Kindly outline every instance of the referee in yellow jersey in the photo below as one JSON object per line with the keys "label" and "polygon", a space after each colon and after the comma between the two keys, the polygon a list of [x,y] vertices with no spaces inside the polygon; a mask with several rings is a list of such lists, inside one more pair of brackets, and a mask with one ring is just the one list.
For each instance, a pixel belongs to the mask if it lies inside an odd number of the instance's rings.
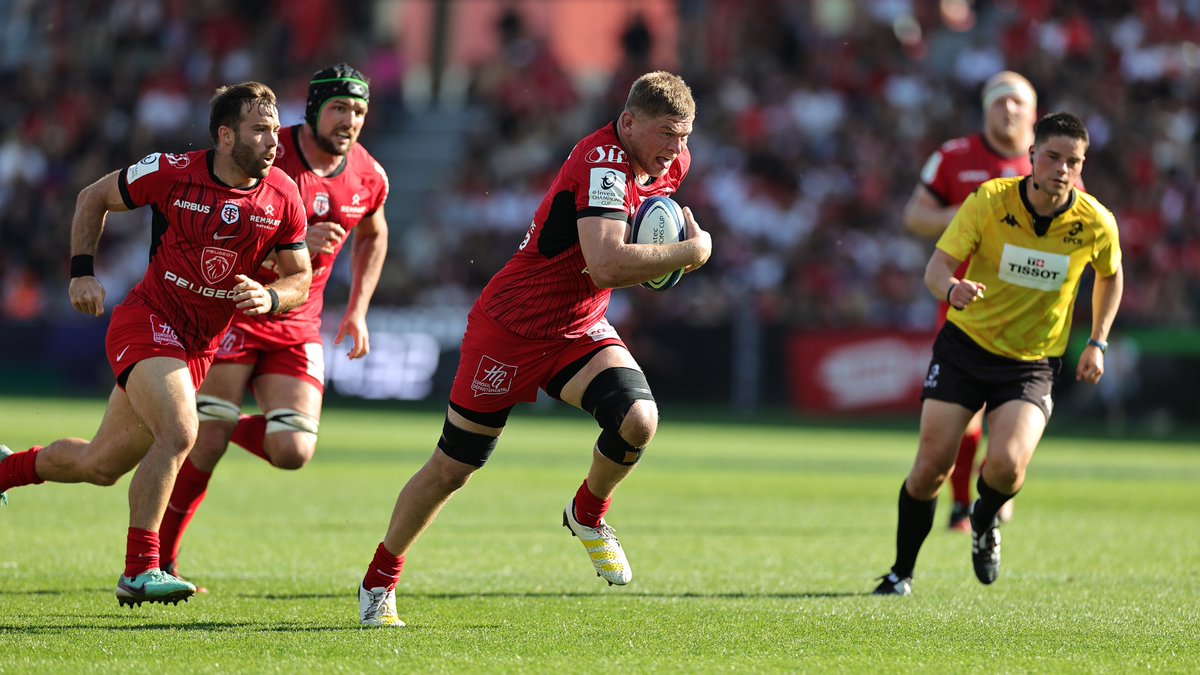
{"label": "referee in yellow jersey", "polygon": [[[1077,117],[1061,112],[1044,116],[1035,126],[1030,176],[987,181],[967,198],[938,242],[923,277],[930,292],[953,307],[934,344],[923,391],[918,452],[912,468],[900,490],[895,562],[873,593],[880,595],[908,595],[918,552],[933,525],[938,493],[954,464],[959,439],[972,415],[983,407],[989,429],[986,463],[977,483],[978,498],[971,507],[972,559],[975,576],[985,585],[996,581],[1000,564],[1000,538],[995,514],[1022,487],[1027,467],[1053,410],[1053,387],[1067,343],[1074,303],[1085,265],[1095,269],[1090,337],[1076,367],[1076,379],[1094,384],[1102,377],[1107,339],[1122,296],[1123,280],[1118,231],[1113,214],[1093,197],[1076,189],[1089,143],[1087,129]],[[970,262],[963,279],[954,277],[955,268],[969,256]]]}

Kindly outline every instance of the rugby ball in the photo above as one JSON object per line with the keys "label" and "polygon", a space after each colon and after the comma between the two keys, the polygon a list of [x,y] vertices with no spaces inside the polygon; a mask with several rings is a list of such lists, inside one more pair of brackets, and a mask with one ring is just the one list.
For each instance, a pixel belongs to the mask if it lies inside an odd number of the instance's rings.
{"label": "rugby ball", "polygon": [[[635,215],[630,234],[630,242],[640,244],[666,244],[678,242],[686,239],[686,226],[681,208],[674,200],[664,196],[655,196],[647,199],[640,205]],[[642,283],[643,287],[657,291],[664,291],[676,285],[683,275],[683,268]]]}

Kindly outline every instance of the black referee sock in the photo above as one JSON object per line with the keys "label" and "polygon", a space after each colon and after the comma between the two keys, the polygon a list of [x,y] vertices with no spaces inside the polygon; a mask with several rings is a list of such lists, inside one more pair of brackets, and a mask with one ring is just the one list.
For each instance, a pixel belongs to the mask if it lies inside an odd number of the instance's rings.
{"label": "black referee sock", "polygon": [[902,484],[899,496],[898,509],[898,522],[896,540],[896,560],[891,572],[902,578],[912,577],[916,559],[922,545],[932,528],[934,522],[937,503],[937,498],[927,501],[921,501],[914,498],[907,492],[906,485]]}
{"label": "black referee sock", "polygon": [[979,497],[974,504],[972,516],[972,527],[979,533],[993,526],[997,514],[1005,503],[1014,497],[1016,493],[1008,495],[999,492],[987,485],[982,475],[977,478],[977,490]]}

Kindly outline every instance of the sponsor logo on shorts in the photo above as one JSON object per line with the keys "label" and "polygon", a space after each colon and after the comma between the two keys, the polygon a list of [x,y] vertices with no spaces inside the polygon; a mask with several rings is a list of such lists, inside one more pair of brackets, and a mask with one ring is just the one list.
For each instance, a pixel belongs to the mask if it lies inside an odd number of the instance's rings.
{"label": "sponsor logo on shorts", "polygon": [[218,344],[218,348],[217,352],[218,356],[228,356],[242,350],[244,343],[244,334],[238,329],[230,327],[222,336]]}
{"label": "sponsor logo on shorts", "polygon": [[234,251],[213,247],[204,247],[202,254],[201,267],[205,280],[211,284],[215,284],[227,277],[232,270],[237,259],[237,255]]}
{"label": "sponsor logo on shorts", "polygon": [[517,370],[516,366],[504,364],[484,354],[481,359],[470,387],[476,397],[483,395],[502,395],[509,392]]}
{"label": "sponsor logo on shorts", "polygon": [[940,365],[935,363],[931,365],[927,376],[923,385],[925,389],[936,389],[938,385],[937,379],[940,373]]}
{"label": "sponsor logo on shorts", "polygon": [[597,342],[609,338],[618,338],[617,330],[608,322],[606,318],[601,318],[599,322],[592,326],[586,333],[588,337]]}
{"label": "sponsor logo on shorts", "polygon": [[159,320],[155,314],[151,314],[150,319],[153,341],[157,344],[175,347],[182,349],[183,347],[172,327],[165,322]]}

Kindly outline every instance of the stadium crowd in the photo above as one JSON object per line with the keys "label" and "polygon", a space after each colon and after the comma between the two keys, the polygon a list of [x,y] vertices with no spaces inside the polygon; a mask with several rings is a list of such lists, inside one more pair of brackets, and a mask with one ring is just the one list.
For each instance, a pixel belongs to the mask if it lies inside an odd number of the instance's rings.
{"label": "stadium crowd", "polygon": [[[1064,109],[1085,119],[1093,140],[1083,175],[1086,186],[1118,216],[1128,280],[1121,316],[1122,325],[1194,325],[1200,313],[1200,119],[1200,0],[1075,1],[1019,0],[916,2],[909,0],[786,2],[782,0],[680,0],[680,72],[693,86],[698,105],[692,174],[679,195],[719,244],[705,272],[685,281],[688,293],[614,295],[613,312],[649,304],[648,321],[724,322],[735,308],[750,306],[765,325],[930,327],[936,310],[920,279],[931,245],[905,233],[899,214],[924,161],[940,141],[978,129],[980,83],[1006,67],[1028,76],[1039,92],[1041,113]],[[273,83],[284,100],[283,118],[299,118],[307,76],[326,61],[360,62],[379,90],[399,91],[402,70],[392,49],[368,39],[370,2],[286,1],[256,3],[119,0],[113,3],[25,2],[8,2],[0,50],[0,130],[0,317],[17,320],[66,311],[67,240],[74,193],[108,167],[151,150],[203,147],[205,102],[216,84],[253,78]],[[498,25],[504,49],[474,72],[467,100],[487,112],[470,132],[467,154],[438,209],[423,207],[412,227],[439,232],[437,254],[404,275],[404,287],[380,287],[377,304],[433,302],[446,297],[472,297],[510,254],[569,143],[599,126],[634,76],[657,65],[648,61],[654,28],[634,20],[621,38],[626,62],[600,87],[572,80],[514,12]],[[139,216],[111,219],[97,265],[116,288],[141,276],[146,225]],[[388,114],[373,103],[371,133],[386,133]]]}

